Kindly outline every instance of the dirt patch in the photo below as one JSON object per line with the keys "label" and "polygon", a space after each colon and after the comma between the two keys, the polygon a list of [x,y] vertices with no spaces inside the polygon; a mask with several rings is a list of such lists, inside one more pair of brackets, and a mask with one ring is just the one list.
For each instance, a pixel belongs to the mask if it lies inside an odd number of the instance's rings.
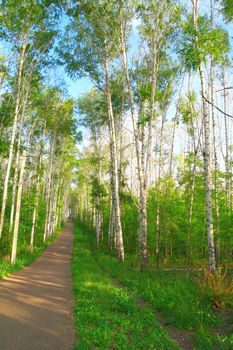
{"label": "dirt patch", "polygon": [[214,333],[216,333],[220,334],[218,335],[223,337],[230,334],[233,334],[233,314],[232,310],[216,310],[215,312],[219,314],[220,312],[223,320],[223,324],[221,327],[217,326],[216,326],[212,329]]}
{"label": "dirt patch", "polygon": [[123,289],[124,287],[118,280],[114,279],[112,279],[112,284],[118,288]]}
{"label": "dirt patch", "polygon": [[[194,346],[192,340],[192,333],[186,330],[175,330],[173,327],[169,326],[166,320],[160,313],[156,313],[155,316],[156,321],[158,321],[167,332],[171,338],[175,340],[175,341],[182,349],[189,350],[193,350]],[[151,309],[151,305],[146,301],[142,299],[138,299],[137,301],[137,305],[141,308],[146,308]]]}
{"label": "dirt patch", "polygon": [[180,347],[186,350],[192,350],[194,349],[194,345],[192,339],[192,334],[190,331],[184,330],[176,330],[172,327],[168,325],[166,320],[161,314],[157,313],[156,315],[156,319],[166,330],[170,337],[174,339]]}
{"label": "dirt patch", "polygon": [[[156,313],[155,316],[156,321],[158,321],[167,332],[169,335],[182,349],[187,350],[192,350],[194,349],[194,345],[192,339],[192,333],[186,330],[177,330],[170,326],[167,321],[160,313]],[[146,308],[151,310],[151,305],[146,301],[142,299],[141,299],[134,300],[141,309]],[[117,287],[122,289],[125,287],[116,279],[112,279],[112,283]]]}

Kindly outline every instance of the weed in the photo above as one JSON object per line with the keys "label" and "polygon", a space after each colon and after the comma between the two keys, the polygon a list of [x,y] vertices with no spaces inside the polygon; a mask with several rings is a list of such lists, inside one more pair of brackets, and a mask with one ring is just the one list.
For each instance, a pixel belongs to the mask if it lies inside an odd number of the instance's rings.
{"label": "weed", "polygon": [[217,309],[222,309],[231,304],[233,296],[233,279],[228,272],[226,267],[225,271],[223,268],[218,268],[214,273],[207,269],[203,269],[203,275],[197,281],[198,285],[203,292],[210,297],[214,308]]}

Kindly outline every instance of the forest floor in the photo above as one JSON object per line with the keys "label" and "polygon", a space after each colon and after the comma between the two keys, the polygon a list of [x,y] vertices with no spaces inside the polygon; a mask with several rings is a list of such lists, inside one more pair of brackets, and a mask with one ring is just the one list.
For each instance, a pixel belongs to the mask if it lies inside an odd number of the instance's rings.
{"label": "forest floor", "polygon": [[56,241],[46,249],[46,251],[31,265],[18,272],[11,275],[0,281],[0,349],[9,350],[69,350],[73,347],[74,339],[72,309],[73,309],[70,264],[72,252],[72,224],[68,223],[66,227]]}
{"label": "forest floor", "polygon": [[81,224],[75,224],[75,240],[73,254],[73,289],[76,301],[75,312],[75,327],[78,338],[75,350],[99,349],[104,350],[110,349],[131,350],[149,349],[154,350],[173,350],[177,349],[194,350],[233,350],[233,323],[232,300],[226,300],[226,308],[218,310],[213,308],[212,296],[202,291],[196,280],[197,272],[193,274],[189,271],[147,271],[143,273],[131,269],[129,263],[120,264],[115,257],[95,250],[94,233],[88,232],[88,228]]}

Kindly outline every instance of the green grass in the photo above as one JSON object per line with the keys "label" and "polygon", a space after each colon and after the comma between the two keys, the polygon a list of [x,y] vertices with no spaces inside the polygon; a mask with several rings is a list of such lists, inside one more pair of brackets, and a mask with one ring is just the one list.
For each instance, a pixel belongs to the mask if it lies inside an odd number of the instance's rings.
{"label": "green grass", "polygon": [[[211,295],[202,291],[195,282],[195,277],[190,272],[164,271],[149,271],[142,273],[138,270],[132,269],[129,263],[120,264],[116,258],[102,252],[97,252],[93,249],[94,245],[94,234],[81,224],[75,230],[77,234],[74,250],[73,270],[75,295],[78,302],[75,310],[77,330],[80,338],[80,344],[74,349],[92,349],[96,348],[107,349],[173,349],[172,345],[168,345],[169,338],[157,323],[153,315],[159,312],[164,318],[167,324],[171,326],[176,330],[186,330],[192,333],[194,350],[233,350],[233,334],[220,335],[215,329],[228,327],[233,321],[232,309],[228,311],[227,325],[223,312],[213,310]],[[138,309],[133,300],[140,298],[150,303],[150,310]],[[124,291],[112,285],[112,279],[117,279],[124,287]],[[127,320],[130,322],[127,327]],[[84,237],[82,232],[86,232]]]}
{"label": "green grass", "polygon": [[141,309],[135,302],[130,292],[126,289],[122,289],[113,284],[111,279],[96,262],[95,257],[92,252],[90,246],[90,240],[88,236],[83,235],[82,228],[75,226],[75,238],[72,269],[73,273],[73,289],[76,301],[75,312],[75,321],[77,336],[77,343],[74,350],[102,349],[100,350],[111,349],[128,350],[151,349],[172,350],[179,349],[156,320],[153,312],[145,308]]}
{"label": "green grass", "polygon": [[0,279],[4,278],[5,277],[10,274],[20,270],[24,267],[29,265],[39,257],[43,252],[58,236],[61,231],[61,229],[54,233],[52,237],[48,238],[45,243],[41,242],[39,245],[35,246],[33,252],[30,252],[29,247],[22,249],[22,247],[18,247],[19,252],[20,252],[15,264],[11,264],[10,262],[3,259],[0,259]]}
{"label": "green grass", "polygon": [[[220,336],[213,330],[222,326],[223,332],[225,327],[224,317],[223,313],[214,311],[212,305],[211,296],[203,293],[194,282],[193,277],[190,273],[171,271],[150,271],[142,273],[139,271],[132,270],[125,264],[119,264],[115,258],[104,254],[98,253],[96,258],[100,266],[111,276],[116,279],[134,296],[140,297],[151,305],[152,309],[160,312],[163,316],[167,324],[178,330],[185,330],[190,331],[193,335],[194,349],[203,350],[211,350],[215,349],[228,350],[233,350],[233,335],[231,334]],[[233,324],[233,315],[231,309],[231,315],[227,320]]]}

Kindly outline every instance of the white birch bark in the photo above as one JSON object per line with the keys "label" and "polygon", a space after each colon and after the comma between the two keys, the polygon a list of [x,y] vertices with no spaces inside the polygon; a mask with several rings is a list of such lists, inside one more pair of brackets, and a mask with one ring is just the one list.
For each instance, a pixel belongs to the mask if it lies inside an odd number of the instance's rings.
{"label": "white birch bark", "polygon": [[[210,156],[210,133],[209,116],[208,109],[206,101],[207,97],[206,96],[206,88],[204,72],[202,65],[200,62],[199,68],[199,72],[201,84],[202,100],[203,115],[204,127],[204,159],[205,181],[205,193],[206,215],[207,230],[208,244],[209,268],[213,273],[216,269],[215,249],[214,236],[213,224],[212,211],[212,181],[211,177]],[[198,17],[197,0],[192,0],[193,8],[193,14],[194,26],[197,31],[198,29],[197,21]],[[198,46],[198,37],[196,37],[196,43]]]}
{"label": "white birch bark", "polygon": [[17,83],[16,100],[14,115],[12,130],[11,137],[7,167],[4,179],[3,193],[2,198],[2,204],[0,218],[0,236],[1,238],[3,228],[5,213],[7,199],[8,193],[8,187],[11,168],[13,159],[14,149],[15,138],[16,136],[18,119],[20,107],[20,100],[22,88],[22,74],[25,57],[25,54],[27,42],[27,38],[25,37],[21,52],[20,53],[18,67]]}
{"label": "white birch bark", "polygon": [[105,92],[107,108],[108,119],[109,123],[110,145],[112,175],[112,179],[113,201],[115,212],[115,223],[116,227],[115,228],[117,243],[117,251],[119,260],[124,261],[124,250],[122,229],[121,222],[120,204],[119,191],[119,185],[118,170],[117,157],[116,136],[115,125],[112,107],[111,95],[109,83],[109,65],[108,58],[106,52],[104,59],[105,88]]}
{"label": "white birch bark", "polygon": [[[220,259],[220,221],[219,200],[219,192],[217,176],[219,170],[218,159],[216,144],[216,123],[215,118],[216,118],[214,105],[215,103],[214,93],[215,91],[215,74],[214,63],[212,58],[211,56],[210,73],[210,84],[211,106],[212,122],[213,138],[213,142],[214,164],[214,187],[215,191],[214,195],[215,207],[216,234],[216,263],[218,266]],[[214,28],[214,10],[215,0],[210,0],[211,14],[211,24],[213,30]]]}
{"label": "white birch bark", "polygon": [[21,144],[22,132],[23,124],[25,120],[25,114],[27,103],[29,90],[29,86],[27,86],[26,90],[25,95],[23,98],[23,105],[22,110],[19,117],[18,134],[17,146],[16,151],[15,162],[14,177],[13,182],[12,197],[11,206],[10,221],[9,234],[11,235],[13,227],[15,208],[16,192],[17,188],[18,176],[19,167],[20,155],[20,150]]}
{"label": "white birch bark", "polygon": [[13,239],[11,257],[11,263],[15,265],[16,260],[17,250],[18,237],[19,225],[20,217],[21,205],[21,201],[23,186],[23,180],[25,167],[27,156],[27,155],[26,151],[24,151],[21,157],[20,162],[20,170],[18,187],[17,196],[16,206],[15,221],[14,226]]}
{"label": "white birch bark", "polygon": [[37,217],[37,215],[39,204],[39,198],[40,192],[39,194],[40,186],[40,182],[41,176],[40,171],[41,173],[43,154],[44,146],[43,141],[44,143],[45,130],[45,126],[43,129],[42,139],[41,139],[39,152],[38,163],[37,173],[36,186],[35,200],[33,212],[32,221],[32,225],[30,237],[30,249],[32,252],[34,247],[35,229]]}
{"label": "white birch bark", "polygon": [[[224,115],[225,143],[225,181],[226,201],[226,205],[229,211],[230,207],[230,176],[229,157],[229,139],[228,122],[227,117],[228,116]],[[224,90],[223,94],[224,108],[224,112],[227,113],[227,93],[225,87],[226,89],[225,71],[223,71],[223,86]]]}
{"label": "white birch bark", "polygon": [[160,133],[159,144],[159,152],[158,177],[157,196],[157,201],[156,220],[156,260],[157,268],[159,268],[160,256],[160,242],[161,230],[160,207],[159,194],[160,196],[160,181],[161,177],[162,165],[163,141],[163,133],[164,131],[165,117],[167,115],[163,115],[162,118]]}
{"label": "white birch bark", "polygon": [[[144,155],[141,153],[140,146],[138,129],[136,125],[136,113],[133,96],[133,92],[129,74],[128,63],[126,49],[124,30],[122,23],[121,26],[120,38],[121,52],[121,58],[125,74],[127,87],[128,89],[130,110],[135,144],[137,164],[137,169],[139,185],[139,204],[140,226],[139,240],[140,246],[140,251],[141,269],[144,270],[147,265],[148,256],[147,247],[147,212],[146,208],[147,202],[147,185],[145,177],[145,171],[143,171],[144,159]],[[144,147],[141,148],[144,149]]]}
{"label": "white birch bark", "polygon": [[42,159],[42,155],[41,153],[39,157],[39,161],[38,172],[36,182],[36,187],[35,200],[33,212],[32,221],[32,225],[30,237],[30,250],[33,251],[34,246],[35,228],[37,216],[38,209],[39,203],[39,199],[40,181],[40,174]]}
{"label": "white birch bark", "polygon": [[46,214],[44,230],[43,241],[45,242],[49,234],[50,221],[50,217],[51,199],[51,195],[52,177],[52,165],[53,155],[54,143],[54,139],[51,135],[51,142],[49,156],[49,164],[48,179],[46,187]]}

